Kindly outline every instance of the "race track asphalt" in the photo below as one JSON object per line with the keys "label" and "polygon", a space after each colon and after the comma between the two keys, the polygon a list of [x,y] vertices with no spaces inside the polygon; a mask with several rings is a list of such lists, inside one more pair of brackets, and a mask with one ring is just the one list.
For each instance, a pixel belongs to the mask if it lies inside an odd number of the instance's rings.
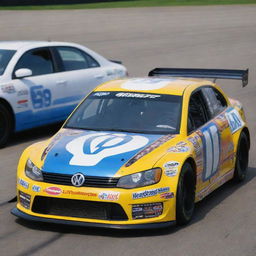
{"label": "race track asphalt", "polygon": [[178,7],[87,10],[55,11],[0,11],[0,40],[49,40],[72,41],[83,44],[109,58],[121,60],[127,67],[131,76],[145,76],[149,70],[156,67],[244,68],[250,67],[250,79],[247,88],[242,88],[239,81],[219,81],[223,88],[230,96],[239,99],[244,105],[251,132],[252,143],[249,174],[247,180],[239,185],[228,183],[197,205],[194,219],[190,225],[181,228],[173,227],[164,230],[144,231],[119,231],[29,223],[16,219],[9,211],[16,204],[7,202],[15,196],[15,178],[17,161],[25,147],[36,141],[47,138],[57,131],[58,125],[40,129],[36,129],[15,135],[9,146],[0,151],[0,256],[19,256],[36,255],[45,256],[60,255],[113,256],[111,255],[134,256],[170,255],[177,256],[256,256],[256,150],[255,135],[256,111],[256,5],[233,6]]}

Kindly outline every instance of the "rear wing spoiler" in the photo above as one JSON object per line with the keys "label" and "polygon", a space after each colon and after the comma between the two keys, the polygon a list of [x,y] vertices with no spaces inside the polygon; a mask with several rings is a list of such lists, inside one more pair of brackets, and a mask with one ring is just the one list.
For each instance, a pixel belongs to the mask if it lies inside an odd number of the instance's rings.
{"label": "rear wing spoiler", "polygon": [[179,68],[155,68],[149,72],[148,76],[167,76],[180,77],[201,78],[210,78],[214,79],[214,81],[217,79],[229,79],[242,80],[242,86],[245,87],[248,83],[248,79],[249,69],[243,70],[237,70],[215,69],[201,69]]}

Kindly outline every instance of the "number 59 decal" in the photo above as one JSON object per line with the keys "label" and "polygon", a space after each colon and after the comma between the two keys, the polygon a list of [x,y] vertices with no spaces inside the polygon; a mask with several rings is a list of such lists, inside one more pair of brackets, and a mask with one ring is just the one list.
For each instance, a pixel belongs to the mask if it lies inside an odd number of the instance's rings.
{"label": "number 59 decal", "polygon": [[34,109],[39,109],[45,107],[49,107],[51,104],[51,93],[49,89],[43,89],[45,88],[41,85],[37,85],[39,86],[35,86],[31,87],[30,91],[31,93],[31,97]]}
{"label": "number 59 decal", "polygon": [[203,181],[205,181],[209,179],[213,176],[215,175],[218,170],[218,168],[220,160],[220,137],[219,132],[217,126],[213,123],[211,123],[211,124],[201,130],[203,136],[201,136],[204,150],[204,164]]}

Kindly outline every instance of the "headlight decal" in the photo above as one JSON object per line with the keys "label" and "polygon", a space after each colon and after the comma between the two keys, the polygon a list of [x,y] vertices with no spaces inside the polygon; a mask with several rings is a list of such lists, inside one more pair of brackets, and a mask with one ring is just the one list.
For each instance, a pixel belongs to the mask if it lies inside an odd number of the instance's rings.
{"label": "headlight decal", "polygon": [[170,134],[163,136],[145,148],[138,153],[125,164],[125,167],[129,167],[141,158],[153,151],[153,150],[157,148],[166,142],[170,140],[175,137],[175,135],[171,135]]}
{"label": "headlight decal", "polygon": [[161,168],[154,168],[152,169],[136,173],[129,175],[124,176],[120,178],[117,184],[117,187],[122,188],[130,189],[133,188],[143,187],[155,184],[159,182],[161,178],[162,170]]}
{"label": "headlight decal", "polygon": [[33,180],[38,181],[43,181],[43,178],[41,170],[29,159],[28,159],[26,163],[25,170],[25,172],[26,176]]}

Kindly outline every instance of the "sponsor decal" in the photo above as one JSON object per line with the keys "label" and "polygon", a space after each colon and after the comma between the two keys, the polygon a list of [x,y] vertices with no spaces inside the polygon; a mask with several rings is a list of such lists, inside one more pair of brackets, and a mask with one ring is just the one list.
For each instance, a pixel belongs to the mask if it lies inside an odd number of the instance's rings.
{"label": "sponsor decal", "polygon": [[221,114],[219,115],[215,118],[217,121],[224,122],[227,120],[225,116],[225,114]]}
{"label": "sponsor decal", "polygon": [[189,151],[190,149],[190,147],[181,145],[178,145],[174,146],[168,149],[168,152],[177,153],[184,153]]}
{"label": "sponsor decal", "polygon": [[30,195],[25,193],[21,191],[19,191],[19,201],[22,206],[27,209],[31,208],[30,207],[31,197]]}
{"label": "sponsor decal", "polygon": [[2,85],[1,88],[2,92],[5,93],[11,94],[16,92],[15,87],[11,84],[4,84],[6,85]]}
{"label": "sponsor decal", "polygon": [[174,193],[172,192],[166,192],[168,193],[164,193],[160,195],[160,198],[167,199],[175,198],[174,197]]}
{"label": "sponsor decal", "polygon": [[127,162],[125,166],[128,167],[130,166],[141,158],[153,151],[153,150],[157,148],[166,142],[175,137],[174,135],[165,135],[154,142],[147,147],[145,148],[134,156],[134,157]]}
{"label": "sponsor decal", "polygon": [[68,195],[76,195],[90,197],[97,197],[97,193],[87,192],[78,191],[68,190],[63,190],[63,194]]}
{"label": "sponsor decal", "polygon": [[165,174],[165,175],[169,177],[173,177],[177,175],[178,171],[178,166],[179,168],[180,163],[176,161],[170,161],[164,164]]}
{"label": "sponsor decal", "polygon": [[137,207],[135,204],[132,209],[133,214],[134,213],[143,211],[143,207]]}
{"label": "sponsor decal", "polygon": [[17,92],[17,96],[27,96],[29,94],[28,90],[24,89],[26,90],[21,90]]}
{"label": "sponsor decal", "polygon": [[218,126],[220,131],[222,131],[230,126],[229,125],[229,124],[225,114],[223,113],[219,115],[214,119],[214,121],[217,125]]}
{"label": "sponsor decal", "polygon": [[41,191],[41,187],[36,185],[33,185],[32,188],[32,190],[36,192],[40,192]]}
{"label": "sponsor decal", "polygon": [[163,204],[162,202],[160,203],[154,203],[142,204],[132,205],[132,215],[133,219],[140,219],[157,217],[161,215],[163,211]]}
{"label": "sponsor decal", "polygon": [[232,134],[236,132],[238,130],[244,126],[244,122],[241,117],[239,113],[236,109],[232,109],[231,111],[226,112],[226,116],[229,124],[229,126],[231,130]]}
{"label": "sponsor decal", "polygon": [[118,93],[114,96],[118,97],[131,98],[148,98],[153,99],[161,97],[161,95],[150,94],[134,93]]}
{"label": "sponsor decal", "polygon": [[157,78],[151,79],[147,78],[141,79],[131,79],[124,83],[123,83],[121,87],[124,89],[133,90],[142,90],[140,91],[147,90],[145,91],[151,90],[155,90],[160,89],[164,87],[170,83],[170,82],[175,80],[177,79],[169,78],[168,80],[166,79],[161,79]]}
{"label": "sponsor decal", "polygon": [[29,183],[26,181],[20,178],[18,180],[18,184],[19,184],[23,187],[27,189],[29,188]]}
{"label": "sponsor decal", "polygon": [[32,188],[33,191],[36,192],[40,192],[41,191],[41,187],[37,185],[33,185]]}
{"label": "sponsor decal", "polygon": [[170,187],[163,187],[165,188],[160,188],[148,190],[146,190],[139,192],[134,192],[132,195],[133,200],[138,199],[150,197],[155,196],[162,193],[168,192],[170,189]]}
{"label": "sponsor decal", "polygon": [[16,107],[21,108],[27,108],[28,106],[28,100],[24,99],[25,100],[20,100],[17,102],[18,106]]}
{"label": "sponsor decal", "polygon": [[188,139],[193,145],[195,150],[196,156],[198,156],[202,155],[202,145],[200,136],[197,134],[196,133],[193,137],[189,137]]}
{"label": "sponsor decal", "polygon": [[241,103],[237,100],[230,98],[229,99],[229,100],[232,106],[236,106],[237,108],[242,109],[243,108]]}
{"label": "sponsor decal", "polygon": [[181,141],[176,144],[178,146],[186,146],[187,144],[187,142]]}
{"label": "sponsor decal", "polygon": [[120,193],[118,192],[103,192],[99,193],[99,194],[98,198],[102,200],[115,201],[117,201],[119,199]]}
{"label": "sponsor decal", "polygon": [[49,187],[45,189],[44,188],[44,192],[50,195],[59,195],[63,193],[61,192],[63,192],[61,188],[55,187]]}
{"label": "sponsor decal", "polygon": [[110,94],[110,92],[97,92],[93,94],[93,96],[102,97],[102,96],[106,96]]}
{"label": "sponsor decal", "polygon": [[201,136],[200,138],[199,133],[202,137],[203,135],[199,130],[197,135],[197,133],[196,133],[192,136],[194,137],[189,137],[188,140],[193,144],[195,152],[195,159],[198,171],[198,172],[202,171],[203,167],[203,150]]}
{"label": "sponsor decal", "polygon": [[136,150],[145,146],[150,140],[146,137],[138,135],[117,134],[111,133],[93,133],[83,136],[79,137],[73,140],[66,145],[66,150],[73,155],[69,163],[70,165],[85,166],[95,166],[104,159],[114,155],[117,155]]}

